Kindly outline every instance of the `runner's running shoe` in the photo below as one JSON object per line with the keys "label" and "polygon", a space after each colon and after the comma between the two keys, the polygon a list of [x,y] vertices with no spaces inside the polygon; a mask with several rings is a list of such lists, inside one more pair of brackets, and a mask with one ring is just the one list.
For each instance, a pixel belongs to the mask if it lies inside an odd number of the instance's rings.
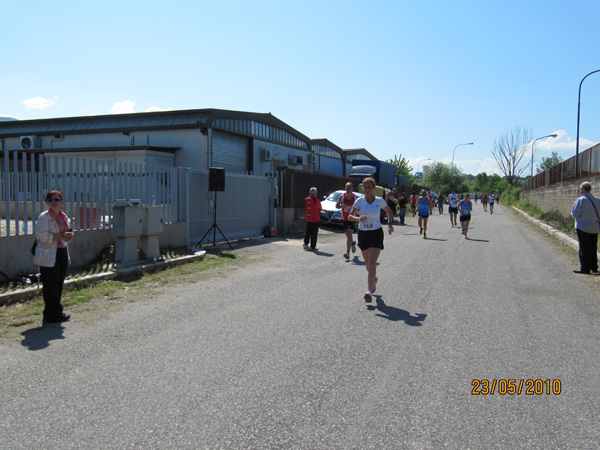
{"label": "runner's running shoe", "polygon": [[364,299],[366,303],[371,303],[372,301],[372,293],[369,291],[367,291],[364,296]]}

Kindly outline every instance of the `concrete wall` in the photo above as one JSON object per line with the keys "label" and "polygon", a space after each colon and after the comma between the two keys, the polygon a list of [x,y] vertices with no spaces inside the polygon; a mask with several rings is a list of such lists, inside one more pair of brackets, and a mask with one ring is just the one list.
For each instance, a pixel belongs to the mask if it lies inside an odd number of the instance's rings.
{"label": "concrete wall", "polygon": [[276,228],[276,232],[278,236],[284,235],[290,233],[293,229],[295,218],[294,212],[295,214],[294,208],[277,208],[276,211],[277,219]]}
{"label": "concrete wall", "polygon": [[[0,254],[2,258],[0,264],[0,270],[10,278],[37,272],[37,267],[33,263],[33,259],[30,250],[35,238],[31,233],[27,235],[0,237]],[[113,236],[111,228],[100,230],[84,230],[76,232],[76,237],[69,245],[69,251],[71,258],[71,264],[70,269],[77,269],[86,266],[95,260],[104,248],[115,243],[117,239]],[[159,247],[187,247],[186,223],[164,224],[163,232],[159,236]]]}
{"label": "concrete wall", "polygon": [[600,176],[596,176],[589,179],[582,179],[555,184],[521,192],[521,198],[528,198],[531,202],[535,204],[545,211],[559,210],[566,215],[570,215],[574,202],[579,196],[579,187],[583,181],[589,181],[592,185],[592,193],[596,196],[600,196]]}

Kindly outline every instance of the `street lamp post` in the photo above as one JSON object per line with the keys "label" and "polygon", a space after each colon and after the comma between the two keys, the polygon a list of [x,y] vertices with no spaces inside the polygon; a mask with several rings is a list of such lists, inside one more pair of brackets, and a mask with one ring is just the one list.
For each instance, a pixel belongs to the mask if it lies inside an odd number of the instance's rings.
{"label": "street lamp post", "polygon": [[555,134],[552,134],[550,135],[549,135],[537,138],[533,141],[532,146],[531,168],[531,177],[533,177],[533,172],[534,154],[534,145],[536,141],[542,139],[550,137],[555,138],[559,135]]}
{"label": "street lamp post", "polygon": [[458,145],[454,147],[452,158],[451,168],[455,167],[454,166],[453,162],[454,160],[455,151],[457,147],[467,145],[473,145],[473,142],[469,143],[458,144]]}
{"label": "street lamp post", "polygon": [[575,177],[578,178],[579,176],[578,165],[579,143],[579,138],[580,116],[580,107],[581,89],[583,81],[590,75],[594,73],[600,72],[600,68],[587,74],[581,81],[579,87],[578,103],[577,124],[576,150],[575,169]]}

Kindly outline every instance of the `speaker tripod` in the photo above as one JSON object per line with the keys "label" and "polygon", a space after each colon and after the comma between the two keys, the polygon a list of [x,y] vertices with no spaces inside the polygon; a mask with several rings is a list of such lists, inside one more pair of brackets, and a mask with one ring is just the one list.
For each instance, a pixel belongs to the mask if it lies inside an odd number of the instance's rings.
{"label": "speaker tripod", "polygon": [[215,246],[217,242],[216,241],[216,234],[217,229],[229,246],[232,251],[233,248],[217,224],[216,211],[217,213],[217,191],[214,191],[215,195],[213,209],[213,223],[212,225],[196,245],[195,248],[200,247],[205,238],[209,235],[212,230],[213,234],[213,246]]}

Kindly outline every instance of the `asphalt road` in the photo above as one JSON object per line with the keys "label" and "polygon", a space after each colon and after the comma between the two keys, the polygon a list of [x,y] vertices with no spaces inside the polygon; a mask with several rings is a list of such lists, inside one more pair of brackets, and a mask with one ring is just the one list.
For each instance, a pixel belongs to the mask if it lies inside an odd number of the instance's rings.
{"label": "asphalt road", "polygon": [[[600,445],[600,297],[588,278],[572,273],[571,259],[546,236],[500,205],[494,215],[484,214],[477,205],[468,241],[450,223],[447,215],[431,217],[427,241],[420,237],[413,218],[387,238],[378,264],[377,306],[368,308],[363,300],[367,274],[358,252],[352,261],[343,260],[344,235],[333,233],[320,236],[317,253],[303,251],[301,240],[274,239],[269,243],[239,250],[254,262],[223,276],[175,288],[142,302],[127,305],[122,310],[92,324],[73,322],[25,332],[22,343],[0,345],[0,449],[563,449],[597,449]],[[489,394],[476,380],[489,380]]]}

